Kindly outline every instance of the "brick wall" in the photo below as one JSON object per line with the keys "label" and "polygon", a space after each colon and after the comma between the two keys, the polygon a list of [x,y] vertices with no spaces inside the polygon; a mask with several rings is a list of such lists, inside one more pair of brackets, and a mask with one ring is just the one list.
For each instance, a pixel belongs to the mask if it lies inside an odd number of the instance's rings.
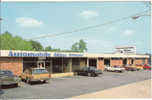
{"label": "brick wall", "polygon": [[145,64],[148,64],[148,59],[145,59]]}
{"label": "brick wall", "polygon": [[122,66],[123,64],[123,60],[121,59],[111,59],[110,66]]}
{"label": "brick wall", "polygon": [[104,60],[102,59],[98,59],[97,64],[97,69],[101,69],[103,72],[104,68]]}
{"label": "brick wall", "polygon": [[143,64],[143,59],[135,59],[134,62],[134,64]]}
{"label": "brick wall", "polygon": [[4,58],[0,58],[0,69],[3,70],[9,70],[13,72],[14,74],[19,76],[19,74],[20,76],[23,70],[23,62],[22,64],[23,59],[21,58],[20,58],[6,57]]}

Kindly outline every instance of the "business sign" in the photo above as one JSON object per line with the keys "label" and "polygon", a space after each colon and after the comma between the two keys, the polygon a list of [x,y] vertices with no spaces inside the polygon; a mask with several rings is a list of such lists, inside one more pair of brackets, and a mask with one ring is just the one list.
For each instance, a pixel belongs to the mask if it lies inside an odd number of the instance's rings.
{"label": "business sign", "polygon": [[83,57],[83,54],[79,54],[69,53],[57,53],[51,52],[53,53],[47,52],[41,52],[35,53],[37,52],[33,53],[35,52],[31,53],[33,52],[21,52],[9,51],[8,56],[13,57],[43,57],[41,58],[46,57]]}
{"label": "business sign", "polygon": [[136,52],[136,46],[128,46],[124,47],[117,47],[116,49],[116,53],[128,53],[126,54],[130,53],[135,54]]}
{"label": "business sign", "polygon": [[10,51],[8,55],[8,56],[12,56],[15,57],[13,56],[18,57],[50,57],[51,55],[51,54],[46,52],[44,53],[36,53],[22,52],[14,52]]}

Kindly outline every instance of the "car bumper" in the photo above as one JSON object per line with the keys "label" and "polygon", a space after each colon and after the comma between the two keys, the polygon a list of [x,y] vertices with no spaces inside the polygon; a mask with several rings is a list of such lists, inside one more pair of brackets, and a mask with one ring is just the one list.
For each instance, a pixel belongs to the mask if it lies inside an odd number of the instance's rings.
{"label": "car bumper", "polygon": [[47,81],[51,79],[49,78],[42,78],[40,79],[30,79],[31,82],[43,81]]}
{"label": "car bumper", "polygon": [[18,84],[20,82],[18,81],[4,81],[0,83],[0,85],[9,85]]}

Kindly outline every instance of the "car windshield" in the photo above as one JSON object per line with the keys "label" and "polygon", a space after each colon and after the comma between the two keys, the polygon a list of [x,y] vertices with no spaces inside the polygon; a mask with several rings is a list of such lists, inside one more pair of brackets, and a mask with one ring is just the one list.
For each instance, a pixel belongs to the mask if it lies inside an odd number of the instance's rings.
{"label": "car windshield", "polygon": [[0,75],[12,75],[14,74],[10,71],[0,71]]}
{"label": "car windshield", "polygon": [[33,69],[32,72],[32,74],[38,74],[47,73],[49,72],[45,69]]}

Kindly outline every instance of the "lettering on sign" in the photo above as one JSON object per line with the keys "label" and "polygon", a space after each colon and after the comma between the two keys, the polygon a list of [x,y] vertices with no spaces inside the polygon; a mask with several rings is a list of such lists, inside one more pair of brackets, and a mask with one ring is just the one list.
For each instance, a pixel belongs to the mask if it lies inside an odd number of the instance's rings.
{"label": "lettering on sign", "polygon": [[10,51],[8,56],[22,57],[47,57],[51,56],[51,54],[46,52],[47,53],[31,53],[23,52],[25,53],[19,52],[14,52]]}

